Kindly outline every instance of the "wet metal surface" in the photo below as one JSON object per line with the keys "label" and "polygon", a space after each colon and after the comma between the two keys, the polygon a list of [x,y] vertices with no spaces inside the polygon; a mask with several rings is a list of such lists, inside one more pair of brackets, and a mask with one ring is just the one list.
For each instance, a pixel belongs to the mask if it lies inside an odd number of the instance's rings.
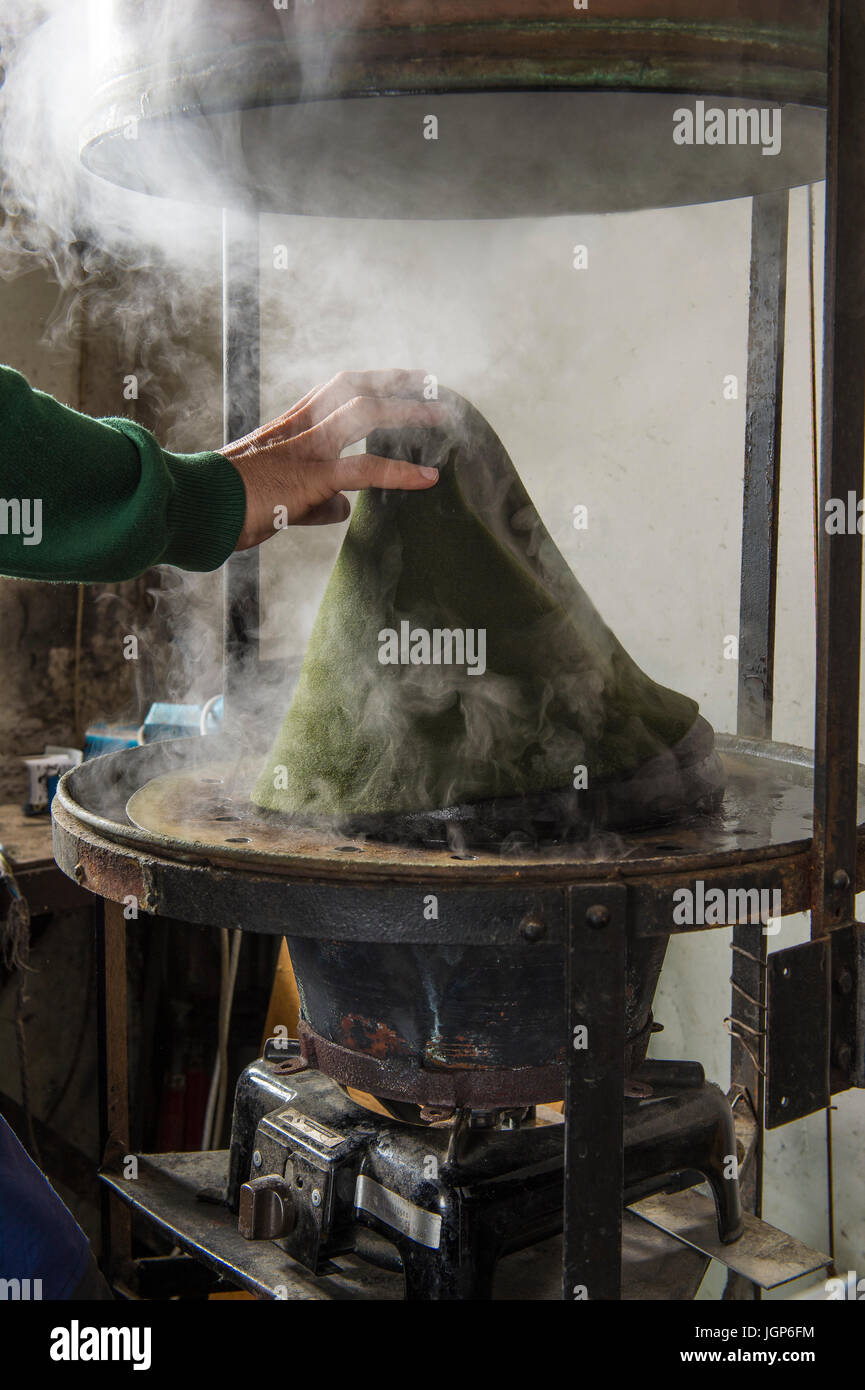
{"label": "wet metal surface", "polygon": [[[247,930],[333,940],[503,944],[565,941],[569,913],[590,911],[600,885],[620,881],[628,886],[630,919],[634,938],[713,928],[718,922],[676,922],[673,897],[685,886],[694,894],[703,890],[781,892],[783,914],[807,909],[811,898],[810,755],[803,750],[724,736],[718,741],[729,772],[729,791],[719,812],[650,832],[597,836],[585,842],[539,850],[516,846],[498,853],[407,847],[356,840],[265,821],[240,796],[243,761],[233,764],[228,782],[226,743],[217,737],[172,741],[114,753],[87,763],[64,776],[53,805],[54,850],[60,868],[87,890],[119,902],[132,893],[143,910],[184,921],[234,926]],[[181,775],[159,801],[165,834],[134,827],[125,812],[132,795],[166,773]],[[197,798],[206,790],[197,837],[171,801],[182,795]],[[443,907],[434,920],[424,915],[425,896],[434,891]],[[860,848],[858,884],[865,884],[865,848]]]}
{"label": "wet metal surface", "polygon": [[[806,851],[811,834],[812,774],[807,751],[720,734],[717,741],[729,780],[721,808],[651,831],[597,835],[584,842],[535,850],[518,843],[497,853],[482,851],[461,852],[458,846],[431,849],[385,844],[271,820],[249,802],[249,789],[258,770],[256,761],[227,761],[220,738],[180,740],[114,754],[71,771],[61,783],[60,804],[108,838],[185,861],[263,868],[279,873],[327,875],[348,879],[426,875],[473,882],[483,879],[570,881],[612,871],[625,878],[672,869],[684,875],[690,868],[770,859]],[[860,792],[860,822],[865,814],[865,803]]]}

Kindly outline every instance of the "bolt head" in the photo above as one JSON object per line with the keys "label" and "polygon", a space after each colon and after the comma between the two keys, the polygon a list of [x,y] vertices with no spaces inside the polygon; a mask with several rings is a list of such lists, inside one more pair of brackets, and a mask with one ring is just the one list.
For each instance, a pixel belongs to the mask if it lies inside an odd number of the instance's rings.
{"label": "bolt head", "polygon": [[535,942],[543,938],[546,934],[546,925],[537,915],[530,913],[525,916],[520,924],[520,934],[524,940],[530,943]]}
{"label": "bolt head", "polygon": [[320,1190],[314,1188],[311,1193],[311,1201],[313,1206],[317,1208],[321,1206],[322,1198]]}
{"label": "bolt head", "polygon": [[587,910],[585,919],[587,926],[597,929],[605,927],[609,924],[611,917],[610,911],[605,905],[593,905]]}
{"label": "bolt head", "polygon": [[260,1168],[263,1162],[261,1152],[256,1149],[252,1155],[252,1163],[255,1168]]}

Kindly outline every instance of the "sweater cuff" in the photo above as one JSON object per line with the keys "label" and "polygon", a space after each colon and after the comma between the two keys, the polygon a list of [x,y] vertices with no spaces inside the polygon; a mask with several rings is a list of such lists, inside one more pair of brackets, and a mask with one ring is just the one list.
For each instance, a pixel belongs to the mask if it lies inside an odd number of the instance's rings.
{"label": "sweater cuff", "polygon": [[246,493],[241,475],[226,457],[217,453],[178,455],[162,451],[174,485],[167,512],[168,542],[158,562],[169,564],[191,571],[210,571],[220,567],[234,550],[245,520],[246,508]]}

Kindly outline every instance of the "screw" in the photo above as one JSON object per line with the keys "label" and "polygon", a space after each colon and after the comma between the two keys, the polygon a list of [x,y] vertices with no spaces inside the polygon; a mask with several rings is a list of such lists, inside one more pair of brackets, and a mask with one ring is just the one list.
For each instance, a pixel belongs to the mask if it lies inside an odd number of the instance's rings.
{"label": "screw", "polygon": [[850,877],[846,870],[839,868],[833,873],[832,880],[832,885],[836,892],[842,892],[848,888],[850,884]]}
{"label": "screw", "polygon": [[311,1201],[313,1206],[317,1208],[320,1207],[322,1201],[321,1192],[317,1189],[313,1189],[311,1193]]}
{"label": "screw", "polygon": [[593,928],[598,929],[605,927],[609,924],[611,917],[609,909],[603,905],[593,905],[587,910],[585,920],[587,925]]}
{"label": "screw", "polygon": [[255,1168],[260,1168],[263,1162],[261,1152],[256,1149],[252,1155],[252,1163]]}
{"label": "screw", "polygon": [[520,933],[524,940],[530,943],[535,942],[543,938],[546,934],[546,925],[534,914],[530,913],[525,916],[520,924]]}

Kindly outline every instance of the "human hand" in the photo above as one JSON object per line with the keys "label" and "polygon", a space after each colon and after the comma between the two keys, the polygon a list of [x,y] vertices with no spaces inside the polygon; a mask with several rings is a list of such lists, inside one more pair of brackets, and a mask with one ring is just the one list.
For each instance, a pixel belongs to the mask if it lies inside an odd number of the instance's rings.
{"label": "human hand", "polygon": [[393,371],[341,372],[329,382],[310,391],[285,414],[221,449],[241,475],[246,491],[246,517],[235,549],[244,550],[258,545],[286,525],[318,525],[344,521],[351,509],[343,490],[352,491],[370,487],[417,490],[433,487],[439,470],[366,454],[340,457],[342,450],[379,428],[441,426],[448,416],[444,404],[422,401],[425,374],[420,371]]}

